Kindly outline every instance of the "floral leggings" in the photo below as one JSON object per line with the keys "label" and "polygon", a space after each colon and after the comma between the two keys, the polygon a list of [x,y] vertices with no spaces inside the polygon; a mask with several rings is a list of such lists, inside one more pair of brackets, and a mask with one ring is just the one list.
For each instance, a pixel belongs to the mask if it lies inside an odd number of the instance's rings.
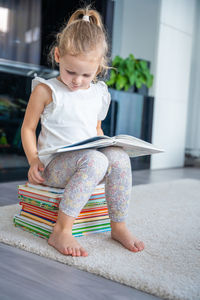
{"label": "floral leggings", "polygon": [[67,152],[57,155],[47,166],[44,171],[43,176],[45,179],[45,184],[54,187],[64,188],[64,194],[60,204],[61,211],[70,216],[77,217],[100,181],[105,180],[105,193],[110,219],[115,222],[121,222],[125,220],[128,212],[128,205],[130,197],[132,184],[132,178],[130,160],[125,151],[118,147],[108,147],[97,150],[91,149]]}

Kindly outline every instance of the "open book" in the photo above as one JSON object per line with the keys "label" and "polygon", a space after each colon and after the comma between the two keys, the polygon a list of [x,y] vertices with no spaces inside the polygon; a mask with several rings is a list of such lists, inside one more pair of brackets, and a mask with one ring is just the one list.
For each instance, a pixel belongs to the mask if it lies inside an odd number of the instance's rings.
{"label": "open book", "polygon": [[106,147],[111,146],[116,146],[121,147],[127,152],[130,157],[135,157],[154,154],[154,153],[158,153],[163,152],[163,150],[156,147],[152,144],[144,141],[142,140],[129,135],[118,135],[113,137],[109,137],[104,135],[105,136],[97,136],[84,140],[80,142],[65,146],[51,151],[41,150],[39,153],[40,157],[41,156],[53,153],[59,153],[63,152],[79,150],[84,149],[90,149],[95,148],[97,149]]}

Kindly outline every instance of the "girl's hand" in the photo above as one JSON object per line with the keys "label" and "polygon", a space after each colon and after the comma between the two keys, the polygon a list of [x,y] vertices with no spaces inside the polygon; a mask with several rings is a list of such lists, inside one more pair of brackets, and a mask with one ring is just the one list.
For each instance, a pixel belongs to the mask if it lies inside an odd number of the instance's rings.
{"label": "girl's hand", "polygon": [[103,131],[101,127],[101,120],[98,120],[97,123],[97,127],[96,128],[97,132],[97,136],[101,136],[104,135]]}
{"label": "girl's hand", "polygon": [[99,136],[103,136],[104,134],[102,129],[101,128],[97,128],[97,135]]}
{"label": "girl's hand", "polygon": [[40,158],[35,158],[31,163],[28,173],[28,181],[33,184],[42,184],[44,182],[44,178],[40,175],[40,172],[44,171],[44,166],[40,160],[38,159]]}

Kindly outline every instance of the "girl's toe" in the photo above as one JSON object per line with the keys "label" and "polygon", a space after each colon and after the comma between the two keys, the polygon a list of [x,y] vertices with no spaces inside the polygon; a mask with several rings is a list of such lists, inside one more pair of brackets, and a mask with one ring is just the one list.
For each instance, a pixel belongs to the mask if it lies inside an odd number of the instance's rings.
{"label": "girl's toe", "polygon": [[81,253],[81,256],[88,256],[88,255],[87,251],[83,250],[85,249],[81,247],[80,249]]}
{"label": "girl's toe", "polygon": [[81,254],[80,250],[78,249],[76,249],[76,256],[80,256]]}
{"label": "girl's toe", "polygon": [[72,256],[76,256],[76,249],[74,247],[72,250]]}
{"label": "girl's toe", "polygon": [[136,246],[139,251],[143,250],[144,248],[144,243],[140,241],[140,242],[135,243]]}
{"label": "girl's toe", "polygon": [[72,248],[70,247],[66,248],[68,249],[68,254],[71,255],[72,255]]}
{"label": "girl's toe", "polygon": [[128,247],[130,251],[137,252],[139,251],[136,245],[134,244],[133,244]]}
{"label": "girl's toe", "polygon": [[69,248],[64,248],[62,252],[64,255],[68,255],[69,254],[68,249]]}

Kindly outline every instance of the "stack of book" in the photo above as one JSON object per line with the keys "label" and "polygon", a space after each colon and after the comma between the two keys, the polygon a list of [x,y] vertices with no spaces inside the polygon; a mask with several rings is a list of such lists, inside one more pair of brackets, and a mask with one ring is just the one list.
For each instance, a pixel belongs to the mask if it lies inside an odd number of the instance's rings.
{"label": "stack of book", "polygon": [[[57,219],[59,207],[59,204],[63,196],[64,189],[53,188],[37,185],[28,184],[18,186],[18,197],[20,201],[19,204],[23,206],[19,214],[14,216],[14,222],[15,226],[41,237],[48,239],[52,231]],[[105,189],[104,184],[99,184],[82,210],[79,215],[75,220],[72,230],[72,234],[75,236],[81,236],[93,233],[97,233],[101,232],[110,231],[110,220],[108,214],[108,210],[105,197]]]}

